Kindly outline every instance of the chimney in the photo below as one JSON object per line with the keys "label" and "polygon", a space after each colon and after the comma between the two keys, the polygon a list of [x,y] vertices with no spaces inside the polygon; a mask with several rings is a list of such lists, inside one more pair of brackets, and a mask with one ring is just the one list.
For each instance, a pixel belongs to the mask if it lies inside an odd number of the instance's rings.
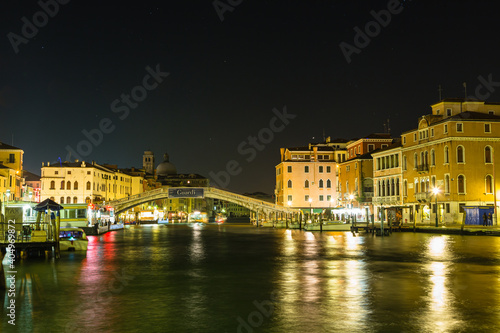
{"label": "chimney", "polygon": [[44,162],[42,162],[42,167],[44,167]]}
{"label": "chimney", "polygon": [[47,166],[50,166],[50,162],[47,162]]}

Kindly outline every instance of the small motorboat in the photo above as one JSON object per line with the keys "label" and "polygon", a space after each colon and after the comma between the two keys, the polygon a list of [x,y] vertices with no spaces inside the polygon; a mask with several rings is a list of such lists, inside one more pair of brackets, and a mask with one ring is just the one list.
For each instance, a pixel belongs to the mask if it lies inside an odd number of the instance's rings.
{"label": "small motorboat", "polygon": [[70,227],[60,228],[59,238],[60,246],[60,251],[86,251],[88,246],[88,240],[86,234],[84,230],[80,228]]}

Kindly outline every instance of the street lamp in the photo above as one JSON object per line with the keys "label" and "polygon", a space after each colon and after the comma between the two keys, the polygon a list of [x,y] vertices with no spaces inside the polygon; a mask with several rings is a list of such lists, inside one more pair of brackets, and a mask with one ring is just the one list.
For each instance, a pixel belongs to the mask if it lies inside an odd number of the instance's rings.
{"label": "street lamp", "polygon": [[435,187],[434,187],[432,191],[434,193],[435,197],[435,211],[436,209],[435,216],[435,226],[438,227],[438,211],[437,200],[437,196],[440,191],[439,192],[439,188]]}
{"label": "street lamp", "polygon": [[312,222],[312,198],[308,198],[310,199],[308,200],[310,204],[310,210],[311,224]]}

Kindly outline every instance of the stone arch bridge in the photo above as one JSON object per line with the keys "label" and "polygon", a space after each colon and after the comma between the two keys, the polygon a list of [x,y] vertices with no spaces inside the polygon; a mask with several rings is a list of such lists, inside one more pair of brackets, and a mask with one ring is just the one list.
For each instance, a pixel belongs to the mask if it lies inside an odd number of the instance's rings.
{"label": "stone arch bridge", "polygon": [[199,199],[210,198],[228,201],[249,209],[253,214],[252,219],[259,220],[298,219],[300,214],[299,210],[293,209],[242,195],[227,191],[211,187],[163,187],[154,190],[148,191],[135,195],[109,202],[108,205],[112,206],[115,210],[115,214],[118,214],[136,206],[160,199],[176,198],[190,198]]}

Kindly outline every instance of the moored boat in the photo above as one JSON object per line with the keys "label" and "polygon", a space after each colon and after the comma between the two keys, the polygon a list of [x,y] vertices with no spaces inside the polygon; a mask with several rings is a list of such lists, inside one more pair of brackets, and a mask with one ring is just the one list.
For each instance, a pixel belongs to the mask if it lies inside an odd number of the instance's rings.
{"label": "moored boat", "polygon": [[60,229],[59,236],[60,250],[63,251],[73,250],[74,251],[86,251],[88,246],[88,240],[85,231],[81,228],[66,227]]}

